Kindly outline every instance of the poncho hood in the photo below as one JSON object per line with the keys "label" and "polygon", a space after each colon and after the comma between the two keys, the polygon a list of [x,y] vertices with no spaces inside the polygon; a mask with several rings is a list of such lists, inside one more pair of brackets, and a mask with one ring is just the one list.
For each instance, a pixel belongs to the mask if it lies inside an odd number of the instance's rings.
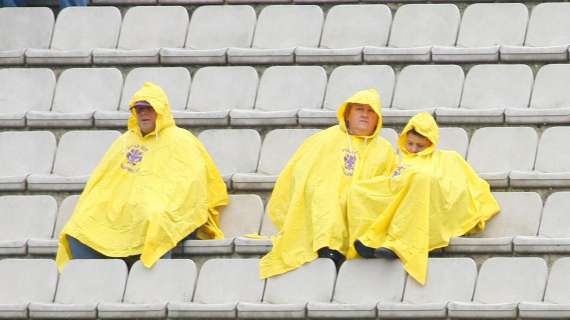
{"label": "poncho hood", "polygon": [[175,122],[172,115],[166,93],[156,84],[149,82],[145,82],[142,88],[137,91],[130,100],[129,104],[131,114],[128,121],[128,129],[140,135],[140,131],[136,114],[136,110],[133,108],[136,102],[145,101],[151,105],[157,114],[156,125],[155,131],[148,135],[156,134],[165,129],[174,126]]}
{"label": "poncho hood", "polygon": [[381,105],[379,93],[373,89],[369,89],[365,90],[359,91],[344,102],[339,108],[337,112],[337,117],[340,126],[343,131],[348,132],[347,128],[346,119],[346,113],[349,103],[368,104],[375,112],[378,116],[378,122],[375,131],[369,137],[374,137],[378,135],[382,127]]}
{"label": "poncho hood", "polygon": [[[437,124],[433,117],[428,112],[421,112],[412,117],[402,131],[398,140],[398,144],[401,154],[408,156],[422,156],[432,154],[436,150],[439,139],[439,129]],[[406,147],[407,133],[413,129],[431,141],[432,145],[420,152],[416,153],[409,153]]]}

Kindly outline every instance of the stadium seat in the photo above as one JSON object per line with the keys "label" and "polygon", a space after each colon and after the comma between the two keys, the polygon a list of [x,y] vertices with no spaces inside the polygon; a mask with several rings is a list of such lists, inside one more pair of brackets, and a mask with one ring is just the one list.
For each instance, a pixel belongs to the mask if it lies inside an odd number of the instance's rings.
{"label": "stadium seat", "polygon": [[56,152],[56,139],[53,133],[46,131],[6,131],[0,133],[0,164],[0,190],[7,191],[22,191],[26,189],[26,179],[31,174],[48,174],[51,170],[54,160],[54,156]]}
{"label": "stadium seat", "polygon": [[49,49],[30,49],[26,51],[26,63],[29,65],[35,65],[39,64],[48,65],[90,65],[92,62],[92,52],[94,48],[103,48],[112,49],[116,48],[121,26],[121,13],[117,7],[68,7],[62,10],[58,15],[53,33],[53,37]]}
{"label": "stadium seat", "polygon": [[473,302],[463,302],[453,301],[448,304],[448,313],[450,318],[473,318],[482,319],[486,318],[517,319],[518,303],[523,301],[534,302],[541,301],[545,290],[548,271],[546,263],[542,258],[534,257],[494,257],[486,260],[481,267],[476,285]]}
{"label": "stadium seat", "polygon": [[29,48],[35,48],[44,49],[49,47],[55,19],[51,9],[44,7],[6,7],[0,9],[0,65],[23,65],[25,60],[24,57],[25,51]]}
{"label": "stadium seat", "polygon": [[188,27],[189,19],[187,9],[181,6],[150,6],[148,7],[141,6],[129,8],[124,17],[119,38],[117,49],[110,49],[98,48],[93,50],[93,60],[94,64],[128,64],[159,64],[159,52],[160,48],[179,48],[183,47]]}
{"label": "stadium seat", "polygon": [[513,252],[513,238],[516,236],[536,236],[539,227],[543,204],[539,194],[535,192],[494,192],[493,194],[497,200],[501,208],[499,213],[486,223],[485,229],[479,233],[462,237],[451,238],[449,246],[444,248],[444,252],[457,253],[504,253],[509,254]]}
{"label": "stadium seat", "polygon": [[324,95],[327,81],[327,76],[323,67],[319,66],[271,66],[264,71],[260,81],[256,100],[254,110],[249,110],[235,109],[230,112],[230,125],[240,126],[297,125],[297,114],[300,108],[309,109],[320,109],[322,105]]}
{"label": "stadium seat", "polygon": [[226,6],[200,6],[194,12],[190,21],[189,29],[184,48],[163,48],[160,52],[162,64],[225,64],[227,61],[226,53],[229,48],[248,48],[251,46],[256,22],[256,15],[253,7],[246,5]]}
{"label": "stadium seat", "polygon": [[291,5],[271,5],[262,9],[257,21],[253,41],[252,48],[229,48],[227,52],[229,64],[290,64],[294,62],[294,51],[296,47],[317,47],[320,39],[323,22],[323,11],[319,6],[313,5],[305,5],[301,6]]}
{"label": "stadium seat", "polygon": [[388,47],[378,47],[366,46],[363,51],[364,61],[368,63],[379,62],[429,62],[431,59],[431,47],[435,45],[444,46],[453,46],[455,45],[460,22],[460,12],[458,8],[455,4],[403,4],[396,12],[392,26],[389,40]]}
{"label": "stadium seat", "polygon": [[0,290],[0,318],[7,319],[28,319],[28,304],[31,302],[48,303],[54,300],[58,278],[57,266],[53,260],[45,259],[2,259],[0,262],[0,282],[3,286]]}
{"label": "stadium seat", "polygon": [[259,232],[260,238],[254,238],[243,236],[239,236],[235,238],[234,243],[234,248],[235,253],[248,255],[251,254],[265,254],[269,252],[272,248],[272,242],[271,237],[277,234],[278,232],[276,228],[272,222],[268,214],[267,205],[262,218],[261,225]]}
{"label": "stadium seat", "polygon": [[340,269],[336,283],[332,302],[320,302],[310,301],[307,306],[308,318],[334,318],[357,319],[370,318],[374,320],[377,316],[377,304],[401,301],[404,289],[406,275],[402,266],[398,261],[390,261],[382,259],[355,259],[344,262]]}
{"label": "stadium seat", "polygon": [[238,302],[245,302],[256,303],[260,302],[262,297],[265,281],[259,278],[259,259],[243,259],[234,258],[230,259],[211,259],[205,262],[201,267],[194,297],[192,302],[169,303],[168,308],[168,312],[169,318],[193,318],[236,319],[236,307]]}
{"label": "stadium seat", "polygon": [[458,62],[462,63],[469,62],[499,62],[499,45],[509,45],[520,46],[523,44],[528,20],[528,10],[526,5],[521,3],[476,3],[468,6],[463,13],[456,46],[434,46],[431,51],[433,62]]}
{"label": "stadium seat", "polygon": [[334,263],[329,259],[319,258],[296,269],[287,273],[281,275],[268,278],[263,297],[262,303],[243,302],[239,302],[237,307],[238,313],[238,318],[251,319],[275,319],[279,318],[296,319],[304,319],[306,312],[306,304],[309,302],[330,302],[332,297],[336,274]]}
{"label": "stadium seat", "polygon": [[27,177],[28,190],[39,191],[81,191],[88,179],[90,174],[112,143],[121,134],[117,131],[105,130],[93,131],[86,130],[82,131],[67,131],[61,138],[56,152],[54,166],[51,174],[32,174]]}
{"label": "stadium seat", "polygon": [[32,238],[49,238],[52,234],[55,222],[57,210],[57,202],[52,196],[42,195],[9,195],[0,197],[0,255],[27,255],[27,241]]}
{"label": "stadium seat", "polygon": [[97,304],[104,302],[121,302],[125,288],[127,277],[127,268],[125,263],[118,259],[78,259],[67,262],[59,278],[54,303],[42,303],[33,301],[29,305],[29,318],[34,319],[59,319],[63,318],[70,319],[97,319]]}
{"label": "stadium seat", "polygon": [[440,140],[437,146],[438,149],[443,150],[452,150],[458,152],[464,159],[466,156],[469,143],[467,133],[464,128],[456,127],[442,127],[444,128],[439,128]]}
{"label": "stadium seat", "polygon": [[389,32],[392,20],[391,12],[388,6],[384,4],[371,4],[361,5],[358,4],[354,5],[340,5],[334,6],[328,11],[325,22],[320,43],[319,48],[307,47],[298,47],[295,51],[295,59],[297,63],[362,63],[362,51],[364,46],[368,46],[383,47],[387,44]]}
{"label": "stadium seat", "polygon": [[74,127],[93,127],[93,114],[95,110],[110,111],[116,111],[118,107],[123,85],[123,78],[121,72],[115,68],[71,68],[63,71],[59,77],[55,91],[54,100],[50,111],[37,111],[31,110],[26,113],[27,126],[33,128],[42,128],[46,127],[59,128]]}
{"label": "stadium seat", "polygon": [[99,303],[97,309],[99,319],[115,319],[120,318],[149,319],[166,318],[167,310],[167,304],[174,303],[178,303],[191,300],[194,290],[197,275],[196,266],[192,260],[186,259],[160,259],[150,268],[145,267],[140,260],[133,265],[129,273],[123,300],[122,302],[111,301]]}

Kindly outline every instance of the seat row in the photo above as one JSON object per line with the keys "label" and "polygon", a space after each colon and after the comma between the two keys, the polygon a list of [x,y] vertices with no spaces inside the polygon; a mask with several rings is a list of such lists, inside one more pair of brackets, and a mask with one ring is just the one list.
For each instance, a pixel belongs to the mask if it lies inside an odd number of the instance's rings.
{"label": "seat row", "polygon": [[[567,209],[570,205],[570,191],[552,193],[544,204],[536,192],[493,192],[501,207],[501,212],[490,221],[482,233],[471,236],[452,238],[449,246],[444,249],[444,254],[478,254],[483,253],[506,254],[570,254],[570,218],[567,213]],[[55,198],[45,195],[0,196],[0,256],[54,256],[57,250],[59,234],[73,212],[78,199],[77,194],[64,199],[58,210]],[[230,204],[222,209],[220,225],[226,239],[218,240],[183,240],[173,252],[182,256],[237,255],[256,255],[268,253],[272,246],[270,237],[276,234],[276,229],[264,209],[261,199],[258,195],[250,194],[230,195]],[[252,236],[258,234],[263,237]]]}
{"label": "seat row", "polygon": [[[119,9],[114,7],[76,7],[63,9],[56,19],[48,8],[0,8],[0,64],[57,65],[95,64],[100,65],[167,64],[254,64],[431,62],[567,61],[570,42],[570,3],[540,3],[533,8],[530,17],[527,6],[521,3],[479,3],[468,6],[462,16],[456,4],[407,4],[398,8],[393,19],[391,9],[385,4],[347,5],[333,6],[327,13],[326,19],[321,7],[314,5],[270,5],[262,9],[258,18],[252,6],[201,6],[194,11],[190,20],[188,10],[181,6],[131,7],[122,19]],[[35,21],[31,27],[27,21]]]}
{"label": "seat row", "polygon": [[570,258],[562,258],[555,261],[550,269],[542,258],[530,257],[496,257],[485,260],[478,272],[475,262],[469,258],[430,258],[427,282],[423,287],[407,276],[398,261],[356,259],[345,262],[337,273],[330,259],[318,259],[286,274],[264,280],[259,280],[258,259],[212,259],[205,262],[198,273],[195,263],[187,259],[159,260],[151,270],[136,262],[129,272],[122,260],[71,260],[58,277],[54,262],[46,259],[5,259],[0,261],[0,279],[5,286],[0,291],[0,316],[13,319],[108,318],[156,318],[301,319],[330,318],[407,319],[426,318],[436,319],[457,318],[515,319],[566,318],[570,316],[570,296],[567,289],[570,284]]}
{"label": "seat row", "polygon": [[319,126],[337,124],[336,111],[338,106],[358,90],[373,88],[379,91],[381,95],[383,122],[387,124],[405,124],[416,112],[425,111],[434,114],[439,124],[543,124],[570,123],[570,64],[548,64],[540,68],[535,77],[530,67],[522,64],[479,64],[470,68],[466,75],[459,65],[407,65],[396,74],[390,65],[344,65],[335,68],[328,77],[322,66],[272,66],[264,70],[260,78],[256,70],[249,66],[212,66],[200,68],[192,75],[185,67],[144,67],[132,69],[125,79],[117,68],[72,68],[64,70],[57,80],[52,70],[45,68],[0,68],[0,127],[58,128],[81,127],[124,128],[129,115],[128,102],[145,81],[152,81],[162,87],[168,95],[172,111],[178,125],[183,126]]}

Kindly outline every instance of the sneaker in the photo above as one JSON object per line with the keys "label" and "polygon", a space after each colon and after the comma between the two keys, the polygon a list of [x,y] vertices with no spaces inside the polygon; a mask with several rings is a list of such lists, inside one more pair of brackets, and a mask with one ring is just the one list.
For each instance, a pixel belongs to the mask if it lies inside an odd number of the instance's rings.
{"label": "sneaker", "polygon": [[374,252],[375,250],[372,248],[364,245],[361,241],[357,240],[355,240],[354,245],[357,252],[361,257],[366,258],[373,258],[375,257]]}
{"label": "sneaker", "polygon": [[337,270],[338,271],[343,262],[346,260],[346,257],[342,254],[336,250],[331,249],[327,247],[323,247],[317,251],[319,257],[322,258],[327,258],[331,259],[334,263]]}
{"label": "sneaker", "polygon": [[398,258],[398,256],[391,250],[383,247],[379,247],[381,248],[374,249],[374,257],[387,259],[389,260],[393,260]]}

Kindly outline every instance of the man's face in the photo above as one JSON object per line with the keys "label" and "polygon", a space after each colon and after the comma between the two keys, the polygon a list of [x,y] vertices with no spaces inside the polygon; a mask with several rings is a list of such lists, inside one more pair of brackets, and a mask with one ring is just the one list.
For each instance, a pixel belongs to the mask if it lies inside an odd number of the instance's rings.
{"label": "man's face", "polygon": [[349,111],[347,116],[348,128],[350,134],[360,136],[369,136],[375,131],[378,121],[378,116],[374,110],[370,106],[366,104],[351,103],[348,105]]}
{"label": "man's face", "polygon": [[406,144],[406,148],[408,152],[413,153],[417,153],[422,151],[429,147],[432,144],[430,140],[423,136],[418,134],[416,134],[413,132],[408,132],[407,137]]}
{"label": "man's face", "polygon": [[154,131],[156,126],[156,122],[157,114],[154,109],[150,105],[146,104],[136,104],[134,108],[136,114],[139,127],[142,135],[144,136]]}

